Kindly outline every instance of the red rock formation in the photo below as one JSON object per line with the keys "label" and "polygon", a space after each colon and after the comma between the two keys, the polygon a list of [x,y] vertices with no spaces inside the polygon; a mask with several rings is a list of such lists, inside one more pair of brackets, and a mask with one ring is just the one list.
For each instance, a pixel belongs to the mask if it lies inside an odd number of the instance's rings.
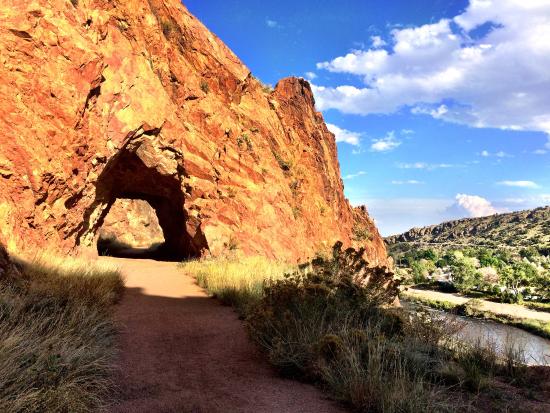
{"label": "red rock formation", "polygon": [[136,200],[118,199],[112,206],[99,231],[99,238],[105,240],[114,240],[134,248],[146,248],[150,247],[154,244],[162,244],[165,240],[155,211],[146,201]]}
{"label": "red rock formation", "polygon": [[[327,129],[321,115],[315,111],[312,92],[307,81],[293,78],[281,80],[273,91],[262,85],[227,47],[186,10],[179,0],[5,0],[0,8],[0,230],[12,246],[54,246],[66,251],[94,248],[98,232],[115,198],[144,199],[155,208],[167,243],[183,256],[206,253],[219,254],[231,246],[244,252],[292,260],[304,259],[339,240],[350,245],[354,223],[352,210],[343,193],[334,137]],[[372,263],[386,263],[386,251],[376,230],[366,242]]]}

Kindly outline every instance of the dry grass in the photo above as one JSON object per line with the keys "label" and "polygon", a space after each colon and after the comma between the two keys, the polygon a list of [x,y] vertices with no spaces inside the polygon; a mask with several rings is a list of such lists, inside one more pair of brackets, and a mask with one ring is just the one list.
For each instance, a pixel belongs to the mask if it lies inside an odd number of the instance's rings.
{"label": "dry grass", "polygon": [[199,285],[225,304],[233,306],[243,315],[250,303],[257,302],[261,297],[266,283],[272,280],[281,279],[285,273],[293,269],[290,265],[280,262],[271,261],[262,257],[246,257],[242,258],[221,258],[215,259],[186,261],[181,264],[182,269],[196,278]]}
{"label": "dry grass", "polygon": [[71,259],[56,259],[41,257],[20,265],[22,270],[20,275],[9,274],[0,279],[0,411],[8,413],[23,412],[87,412],[96,411],[103,406],[102,399],[110,389],[109,377],[114,350],[114,340],[115,330],[111,315],[112,306],[121,294],[123,282],[118,272],[109,268]]}

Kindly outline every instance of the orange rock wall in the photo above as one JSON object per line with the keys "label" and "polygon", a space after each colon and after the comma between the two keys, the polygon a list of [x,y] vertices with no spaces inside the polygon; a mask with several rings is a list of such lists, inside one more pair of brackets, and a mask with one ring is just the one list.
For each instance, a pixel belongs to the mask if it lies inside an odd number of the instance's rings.
{"label": "orange rock wall", "polygon": [[[0,8],[0,236],[7,240],[10,248],[54,246],[66,252],[92,249],[110,207],[116,198],[146,199],[154,205],[173,245],[194,255],[210,252],[217,256],[231,245],[246,254],[258,254],[289,260],[302,260],[341,239],[346,245],[352,243],[353,211],[344,196],[334,137],[327,129],[321,114],[316,112],[311,88],[305,80],[292,78],[282,80],[272,91],[256,80],[238,58],[176,0],[4,0]],[[386,249],[377,231],[374,238],[366,241],[372,263],[386,264]]]}

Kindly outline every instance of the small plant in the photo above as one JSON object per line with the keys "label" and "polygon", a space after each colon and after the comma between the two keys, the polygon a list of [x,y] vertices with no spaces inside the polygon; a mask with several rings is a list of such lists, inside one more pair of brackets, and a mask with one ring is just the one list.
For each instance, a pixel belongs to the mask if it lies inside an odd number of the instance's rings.
{"label": "small plant", "polygon": [[273,154],[276,160],[280,167],[283,171],[287,172],[291,170],[291,163],[283,159],[280,155],[280,154],[275,151],[273,151]]}
{"label": "small plant", "polygon": [[289,188],[290,188],[292,193],[294,197],[297,197],[299,193],[300,183],[300,181],[298,180],[294,180],[289,184]]}
{"label": "small plant", "polygon": [[229,198],[235,198],[237,194],[235,189],[233,187],[229,187],[227,193]]}
{"label": "small plant", "polygon": [[238,249],[238,243],[236,239],[233,235],[231,235],[228,240],[225,244],[226,248],[230,251],[234,251]]}
{"label": "small plant", "polygon": [[205,80],[201,80],[200,85],[200,87],[203,92],[203,93],[208,94],[210,90],[209,84]]}
{"label": "small plant", "polygon": [[242,135],[237,138],[237,144],[240,149],[245,146],[248,151],[253,151],[253,143],[248,134],[244,133]]}
{"label": "small plant", "polygon": [[174,23],[170,20],[161,20],[161,28],[163,33],[166,38],[169,38],[170,35],[174,29]]}
{"label": "small plant", "polygon": [[372,240],[372,236],[370,232],[368,227],[364,226],[356,225],[353,228],[353,240],[359,242],[363,241]]}

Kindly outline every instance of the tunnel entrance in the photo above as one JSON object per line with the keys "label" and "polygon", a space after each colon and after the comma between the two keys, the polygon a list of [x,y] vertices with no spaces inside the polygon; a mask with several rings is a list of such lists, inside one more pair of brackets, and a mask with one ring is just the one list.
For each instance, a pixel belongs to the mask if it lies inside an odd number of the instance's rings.
{"label": "tunnel entrance", "polygon": [[185,195],[182,185],[184,174],[182,157],[173,151],[158,150],[147,137],[143,137],[138,142],[134,142],[132,147],[126,147],[108,162],[97,181],[95,202],[87,212],[84,221],[85,226],[80,237],[80,241],[90,246],[95,242],[99,255],[106,255],[178,261],[198,257],[208,248],[206,239],[201,230],[200,221],[194,217],[190,217],[184,207]]}
{"label": "tunnel entrance", "polygon": [[171,259],[170,255],[164,258],[165,242],[164,235],[154,208],[146,200],[134,199],[116,199],[105,218],[102,227],[98,230],[97,248],[99,256],[110,256],[124,258]]}

